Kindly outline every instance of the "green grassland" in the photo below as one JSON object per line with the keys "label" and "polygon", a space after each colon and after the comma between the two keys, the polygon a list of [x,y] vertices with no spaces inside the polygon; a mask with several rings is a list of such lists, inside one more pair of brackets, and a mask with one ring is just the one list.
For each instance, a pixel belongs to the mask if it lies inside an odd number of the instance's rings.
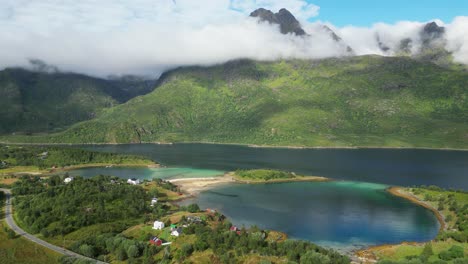
{"label": "green grassland", "polygon": [[[407,191],[415,195],[421,200],[430,203],[433,207],[438,209],[444,217],[447,224],[447,230],[441,232],[434,241],[424,244],[405,244],[375,249],[374,253],[380,261],[379,263],[386,263],[390,264],[395,263],[468,263],[468,193],[459,191],[457,192],[444,190],[437,187],[423,187],[421,188],[408,188]],[[464,253],[464,257],[449,259],[450,257],[443,256],[453,247],[461,249]],[[432,250],[424,252],[426,247]]]}
{"label": "green grassland", "polygon": [[2,220],[0,223],[0,257],[1,263],[6,264],[14,264],[18,263],[25,264],[48,264],[59,263],[59,259],[61,255],[45,248],[22,237],[9,238],[6,233],[5,228],[7,228],[5,223]]}
{"label": "green grassland", "polygon": [[15,263],[24,264],[49,264],[59,263],[60,254],[43,247],[24,238],[16,235],[7,234],[13,232],[4,221],[4,199],[3,192],[0,192],[0,198],[1,207],[0,214],[0,262],[3,264],[17,264]]}
{"label": "green grassland", "polygon": [[467,87],[468,77],[466,71],[440,67],[434,64],[422,62],[403,57],[362,56],[358,57],[313,61],[305,60],[293,60],[270,62],[258,62],[246,60],[235,61],[211,67],[190,67],[178,69],[166,74],[152,93],[132,99],[126,103],[105,110],[95,119],[75,125],[65,132],[51,135],[1,137],[1,141],[32,142],[66,142],[70,143],[99,142],[125,143],[132,142],[175,142],[186,141],[295,146],[344,146],[467,148],[468,114]]}

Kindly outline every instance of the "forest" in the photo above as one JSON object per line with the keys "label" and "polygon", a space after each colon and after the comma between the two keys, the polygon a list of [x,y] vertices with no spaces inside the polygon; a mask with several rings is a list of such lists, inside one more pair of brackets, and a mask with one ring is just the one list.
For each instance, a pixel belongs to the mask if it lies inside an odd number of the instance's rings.
{"label": "forest", "polygon": [[152,161],[137,156],[109,153],[94,152],[81,149],[53,146],[10,146],[0,145],[0,169],[16,166],[35,166],[41,169],[56,167],[61,167],[84,164],[96,164],[100,163],[111,164],[138,164],[143,165],[152,163]]}
{"label": "forest", "polygon": [[[184,213],[204,214],[196,204],[180,207],[170,203],[158,203],[155,207],[150,206],[151,197],[159,193],[154,190],[148,190],[140,186],[126,184],[124,180],[109,176],[96,176],[92,178],[75,177],[72,182],[65,184],[61,176],[53,176],[47,179],[30,176],[24,176],[13,185],[13,195],[17,198],[14,204],[20,224],[28,231],[53,241],[59,241],[74,234],[87,234],[74,239],[67,247],[83,255],[105,261],[125,260],[131,263],[190,263],[192,255],[208,254],[212,263],[234,263],[254,257],[260,258],[263,263],[277,263],[271,259],[292,263],[350,263],[349,258],[331,250],[324,249],[309,242],[292,240],[278,241],[267,239],[269,231],[261,230],[255,227],[241,228],[237,232],[233,232],[229,220],[219,213],[210,214],[202,221],[194,223],[187,222],[186,216],[176,223],[185,226],[181,237],[176,238],[171,246],[155,247],[148,242],[152,235],[151,231],[136,237],[126,234],[127,230],[150,223],[154,219],[168,216],[167,225],[171,224],[170,215]],[[81,263],[83,261],[63,256],[61,263]],[[162,181],[156,181],[158,188],[170,188]]]}

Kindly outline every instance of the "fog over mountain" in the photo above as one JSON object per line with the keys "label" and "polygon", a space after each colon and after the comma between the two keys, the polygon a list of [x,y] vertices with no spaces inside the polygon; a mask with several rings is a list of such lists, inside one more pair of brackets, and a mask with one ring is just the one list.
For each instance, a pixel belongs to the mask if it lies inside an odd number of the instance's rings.
{"label": "fog over mountain", "polygon": [[[403,21],[393,24],[377,23],[370,27],[345,26],[340,28],[328,22],[312,21],[319,11],[319,7],[301,0],[284,1],[274,0],[249,1],[243,0],[203,0],[199,1],[185,0],[139,0],[130,2],[105,0],[98,1],[48,0],[5,0],[0,2],[0,29],[2,36],[0,43],[0,68],[19,66],[31,68],[30,59],[43,61],[64,71],[71,71],[100,77],[129,74],[156,77],[167,69],[187,65],[210,65],[240,58],[249,58],[259,60],[274,60],[282,58],[300,58],[309,59],[352,55],[375,54],[390,56],[399,55],[404,51],[409,55],[418,53],[425,44],[437,45],[452,53],[456,62],[468,64],[468,16],[457,17],[452,21],[442,21],[435,19],[435,26],[444,28],[439,34],[424,35],[424,30],[430,21]],[[260,6],[275,13],[284,8],[294,15],[303,31],[282,32],[280,24],[267,22],[249,15]]]}

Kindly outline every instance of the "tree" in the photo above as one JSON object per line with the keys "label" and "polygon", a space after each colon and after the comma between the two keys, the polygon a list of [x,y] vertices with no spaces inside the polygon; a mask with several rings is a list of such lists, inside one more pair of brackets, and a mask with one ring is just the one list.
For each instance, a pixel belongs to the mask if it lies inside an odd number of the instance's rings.
{"label": "tree", "polygon": [[330,262],[330,258],[327,256],[314,251],[308,251],[303,255],[301,256],[300,261],[301,264],[329,264]]}
{"label": "tree", "polygon": [[424,248],[420,256],[421,258],[421,260],[426,261],[434,254],[432,246],[432,243],[429,243],[425,244]]}
{"label": "tree", "polygon": [[123,246],[119,246],[116,251],[115,253],[118,260],[122,261],[127,259],[127,255],[125,249],[124,250]]}
{"label": "tree", "polygon": [[133,245],[132,245],[128,247],[127,252],[127,256],[130,258],[135,258],[139,256],[139,251],[137,246]]}
{"label": "tree", "polygon": [[88,257],[94,257],[95,255],[95,251],[94,247],[86,244],[84,244],[80,246],[79,250],[81,253],[82,254]]}
{"label": "tree", "polygon": [[181,248],[182,255],[185,257],[187,257],[191,255],[193,251],[193,246],[190,244],[183,244]]}
{"label": "tree", "polygon": [[191,213],[195,213],[200,211],[200,209],[198,205],[199,204],[190,204],[187,208],[187,210]]}
{"label": "tree", "polygon": [[9,229],[7,231],[7,235],[8,239],[12,239],[16,238],[16,234],[13,230]]}
{"label": "tree", "polygon": [[449,250],[443,251],[439,253],[439,258],[443,260],[449,261],[453,259],[459,258],[463,258],[464,256],[464,251],[463,247],[455,245],[453,245]]}

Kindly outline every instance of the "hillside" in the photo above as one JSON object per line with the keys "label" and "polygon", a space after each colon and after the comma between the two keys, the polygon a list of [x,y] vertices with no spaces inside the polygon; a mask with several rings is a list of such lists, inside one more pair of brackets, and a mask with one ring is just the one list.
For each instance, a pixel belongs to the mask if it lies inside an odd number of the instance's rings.
{"label": "hillside", "polygon": [[0,72],[0,123],[0,134],[9,133],[27,133],[48,132],[62,130],[68,126],[78,122],[94,118],[104,109],[126,101],[138,95],[150,92],[154,85],[154,81],[145,81],[131,78],[123,79],[107,80],[89,77],[84,75],[69,73],[55,73],[33,72],[21,69],[7,69]]}
{"label": "hillside", "polygon": [[435,147],[468,148],[468,110],[467,91],[468,75],[465,71],[443,68],[431,63],[424,63],[403,57],[362,56],[337,59],[327,59],[318,61],[296,60],[272,62],[257,62],[246,60],[235,61],[212,67],[191,67],[181,68],[165,74],[158,87],[152,93],[132,99],[126,103],[104,110],[98,118],[75,125],[67,131],[49,136],[21,137],[9,137],[2,140],[28,142],[110,142],[115,143],[169,141],[200,141],[270,145],[313,146],[368,146],[405,147]]}

